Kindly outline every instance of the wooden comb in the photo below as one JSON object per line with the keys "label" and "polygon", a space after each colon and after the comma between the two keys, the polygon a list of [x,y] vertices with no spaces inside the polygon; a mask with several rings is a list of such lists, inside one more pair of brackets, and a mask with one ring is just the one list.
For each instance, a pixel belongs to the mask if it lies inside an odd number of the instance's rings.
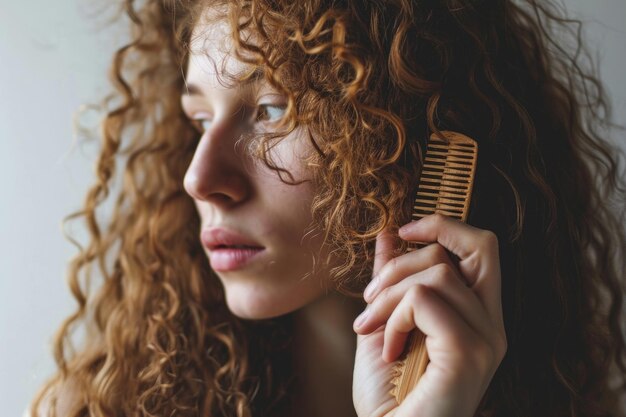
{"label": "wooden comb", "polygon": [[[467,219],[477,162],[478,151],[476,142],[463,134],[449,131],[441,131],[445,141],[434,133],[430,136],[422,167],[412,215],[412,219],[416,220],[434,213],[440,213],[457,219],[463,222]],[[390,392],[400,404],[415,386],[423,374],[429,361],[425,344],[425,335],[418,330],[414,330],[409,336],[405,354],[393,368],[391,381],[394,386]],[[426,246],[425,242],[410,242],[407,252]]]}

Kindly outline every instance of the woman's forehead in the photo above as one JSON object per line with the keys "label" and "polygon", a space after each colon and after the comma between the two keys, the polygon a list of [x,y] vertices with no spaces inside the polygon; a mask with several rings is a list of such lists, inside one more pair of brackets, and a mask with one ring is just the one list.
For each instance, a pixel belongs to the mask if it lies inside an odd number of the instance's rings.
{"label": "woman's forehead", "polygon": [[224,18],[212,20],[205,18],[199,20],[193,31],[190,47],[190,52],[186,78],[194,78],[227,82],[233,79],[251,78],[251,82],[259,79],[259,68],[243,62],[236,58],[234,51],[230,25]]}

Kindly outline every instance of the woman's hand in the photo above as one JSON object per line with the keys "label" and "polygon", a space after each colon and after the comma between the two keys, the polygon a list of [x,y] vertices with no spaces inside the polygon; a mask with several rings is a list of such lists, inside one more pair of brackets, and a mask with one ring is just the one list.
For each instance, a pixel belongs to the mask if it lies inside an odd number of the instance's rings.
{"label": "woman's hand", "polygon": [[[355,321],[354,329],[358,333],[353,386],[353,401],[359,417],[472,417],[507,349],[501,303],[501,278],[497,238],[492,232],[479,229],[442,215],[434,214],[400,228],[399,237],[409,241],[434,242],[426,247],[392,258],[396,235],[387,230],[377,236],[373,279],[366,289],[364,297],[369,306]],[[418,384],[399,406],[389,392],[392,387],[390,383],[391,369],[403,350],[409,333],[418,327],[426,336],[426,346],[430,362]],[[445,249],[459,258],[458,265],[451,260]]]}

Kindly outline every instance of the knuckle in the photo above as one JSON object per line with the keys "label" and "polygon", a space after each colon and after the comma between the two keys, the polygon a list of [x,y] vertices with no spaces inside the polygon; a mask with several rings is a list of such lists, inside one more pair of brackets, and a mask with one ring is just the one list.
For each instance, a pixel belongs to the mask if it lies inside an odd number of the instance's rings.
{"label": "knuckle", "polygon": [[449,264],[445,263],[440,263],[431,267],[432,271],[432,277],[435,282],[439,282],[444,283],[448,282],[455,276],[455,272],[453,268]]}
{"label": "knuckle", "polygon": [[444,222],[446,221],[446,216],[440,213],[434,213],[433,215],[432,213],[433,223],[436,225],[440,225]]}
{"label": "knuckle", "polygon": [[415,303],[419,303],[424,297],[424,289],[421,285],[417,284],[408,289],[405,296],[411,303],[411,304]]}
{"label": "knuckle", "polygon": [[423,285],[417,284],[418,285],[411,286],[406,293],[405,296],[409,302],[413,305],[419,305],[422,301],[426,295],[426,289]]}
{"label": "knuckle", "polygon": [[482,230],[481,233],[481,238],[484,243],[485,247],[491,247],[498,246],[498,238],[496,234],[490,230]]}
{"label": "knuckle", "polygon": [[431,258],[437,261],[441,262],[445,262],[448,257],[448,255],[446,249],[440,244],[438,243],[434,243],[428,246]]}

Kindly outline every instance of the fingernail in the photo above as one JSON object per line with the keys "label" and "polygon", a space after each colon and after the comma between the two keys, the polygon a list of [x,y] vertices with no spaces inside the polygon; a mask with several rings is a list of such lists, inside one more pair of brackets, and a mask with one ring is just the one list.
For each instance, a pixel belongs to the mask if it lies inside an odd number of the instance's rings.
{"label": "fingernail", "polygon": [[354,324],[357,328],[362,326],[362,325],[366,320],[369,315],[369,308],[366,308],[356,319]]}
{"label": "fingernail", "polygon": [[370,283],[369,283],[364,292],[364,299],[368,299],[373,295],[375,291],[378,287],[380,279],[379,276],[375,276]]}

